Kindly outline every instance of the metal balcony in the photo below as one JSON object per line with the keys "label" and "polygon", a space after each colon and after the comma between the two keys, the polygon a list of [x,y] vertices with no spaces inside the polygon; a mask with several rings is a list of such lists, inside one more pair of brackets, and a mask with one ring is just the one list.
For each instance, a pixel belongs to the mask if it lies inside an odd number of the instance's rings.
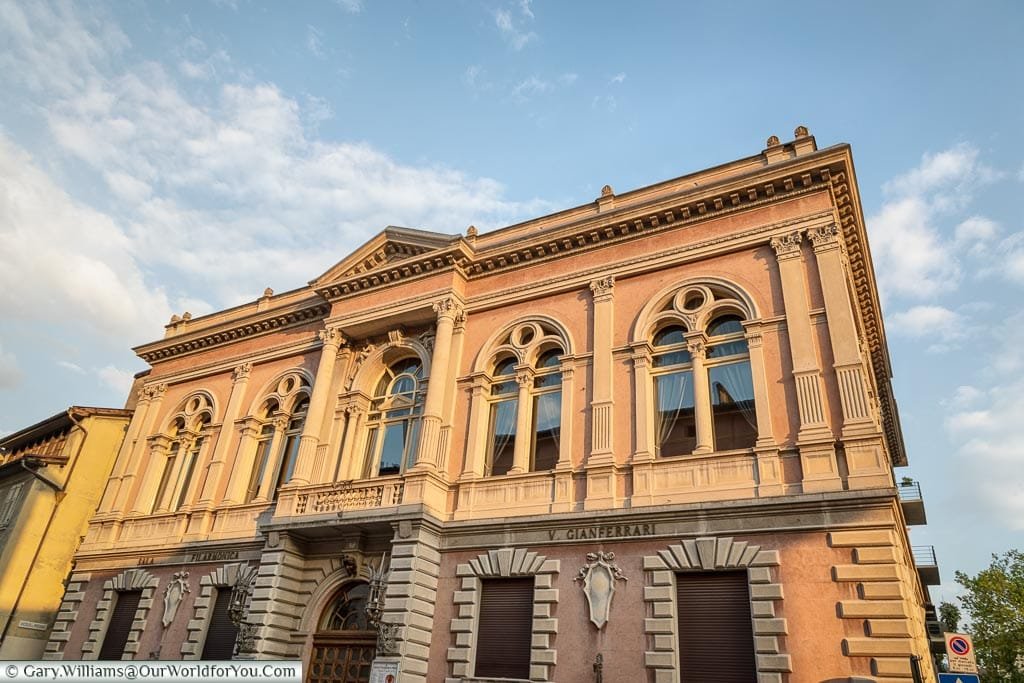
{"label": "metal balcony", "polygon": [[915,481],[902,482],[897,486],[898,496],[908,525],[924,525],[927,523],[925,509],[919,482]]}
{"label": "metal balcony", "polygon": [[911,550],[914,562],[922,581],[926,585],[938,585],[941,583],[937,561],[935,553],[934,546],[929,545],[927,546],[912,546]]}

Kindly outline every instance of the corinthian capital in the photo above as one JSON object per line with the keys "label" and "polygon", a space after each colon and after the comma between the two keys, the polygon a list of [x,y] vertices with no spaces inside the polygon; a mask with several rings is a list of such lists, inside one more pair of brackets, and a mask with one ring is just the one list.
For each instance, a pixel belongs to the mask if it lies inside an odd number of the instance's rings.
{"label": "corinthian capital", "polygon": [[252,362],[244,362],[234,368],[232,372],[232,377],[233,383],[247,379],[250,375],[252,368]]}
{"label": "corinthian capital", "polygon": [[800,231],[795,231],[782,236],[772,238],[770,244],[779,260],[798,256],[800,252],[800,245],[802,241],[802,235]]}
{"label": "corinthian capital", "polygon": [[152,401],[162,399],[168,388],[166,383],[161,383],[157,384],[152,384],[144,386],[140,393],[142,394],[142,398]]}
{"label": "corinthian capital", "polygon": [[446,297],[433,303],[432,308],[439,319],[444,318],[448,318],[454,321],[458,319],[464,312],[463,306],[453,297]]}
{"label": "corinthian capital", "polygon": [[346,340],[339,326],[329,326],[324,329],[319,331],[318,336],[325,346],[331,346],[340,347]]}
{"label": "corinthian capital", "polygon": [[834,223],[828,225],[809,229],[808,236],[816,250],[823,248],[830,247],[838,244],[838,226]]}
{"label": "corinthian capital", "polygon": [[595,299],[608,297],[609,299],[614,293],[614,276],[609,275],[604,277],[593,280],[588,284],[591,290]]}

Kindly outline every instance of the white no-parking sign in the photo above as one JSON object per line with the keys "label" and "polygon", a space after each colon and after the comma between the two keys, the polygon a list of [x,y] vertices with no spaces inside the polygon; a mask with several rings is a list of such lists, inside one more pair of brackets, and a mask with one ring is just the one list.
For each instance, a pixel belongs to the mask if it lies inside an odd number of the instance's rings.
{"label": "white no-parking sign", "polygon": [[977,666],[972,641],[968,635],[955,633],[944,633],[950,672],[963,673],[977,673]]}

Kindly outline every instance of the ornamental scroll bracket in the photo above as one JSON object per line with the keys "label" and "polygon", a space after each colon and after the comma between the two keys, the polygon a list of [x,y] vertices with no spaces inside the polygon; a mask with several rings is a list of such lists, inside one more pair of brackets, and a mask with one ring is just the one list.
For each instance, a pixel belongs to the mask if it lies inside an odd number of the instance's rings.
{"label": "ornamental scroll bracket", "polygon": [[590,619],[599,630],[603,628],[609,619],[612,600],[616,588],[615,584],[617,580],[629,581],[627,577],[623,576],[620,569],[614,562],[615,556],[614,552],[600,552],[588,553],[586,557],[588,564],[581,568],[574,580],[581,582],[590,611]]}

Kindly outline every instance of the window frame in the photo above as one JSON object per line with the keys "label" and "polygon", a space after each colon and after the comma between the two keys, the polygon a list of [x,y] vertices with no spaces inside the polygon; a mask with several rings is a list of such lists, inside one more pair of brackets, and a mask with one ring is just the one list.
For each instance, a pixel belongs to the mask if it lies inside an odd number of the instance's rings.
{"label": "window frame", "polygon": [[[423,413],[430,378],[425,376],[425,363],[417,354],[410,354],[391,361],[385,366],[368,405],[362,427],[364,433],[361,476],[365,479],[403,475],[414,465],[422,432]],[[390,428],[402,426],[403,444],[397,472],[380,473],[381,463]],[[395,391],[397,385],[406,378],[414,382],[410,391]],[[411,363],[415,363],[415,370],[411,371]],[[402,412],[406,414],[388,415]]]}

